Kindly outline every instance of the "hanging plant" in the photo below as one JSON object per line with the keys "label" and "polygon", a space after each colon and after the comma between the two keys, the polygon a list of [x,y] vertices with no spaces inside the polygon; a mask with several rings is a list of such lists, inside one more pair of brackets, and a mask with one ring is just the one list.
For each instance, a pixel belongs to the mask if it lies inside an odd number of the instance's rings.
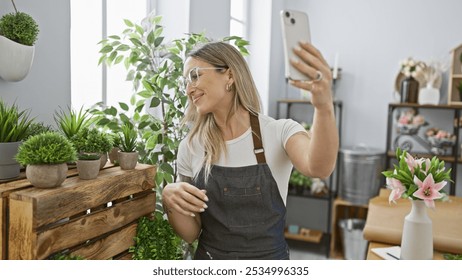
{"label": "hanging plant", "polygon": [[0,35],[1,35],[11,40],[23,45],[32,46],[34,45],[37,39],[39,32],[38,24],[36,22],[29,14],[22,12],[18,11],[15,4],[13,0],[11,1],[16,12],[12,13],[6,14],[0,19]]}

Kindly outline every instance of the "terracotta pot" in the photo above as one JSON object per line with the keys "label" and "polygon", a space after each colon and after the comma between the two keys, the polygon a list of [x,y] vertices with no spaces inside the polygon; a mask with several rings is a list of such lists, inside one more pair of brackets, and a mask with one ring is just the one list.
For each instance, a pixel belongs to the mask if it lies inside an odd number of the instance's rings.
{"label": "terracotta pot", "polygon": [[26,176],[29,181],[36,187],[41,188],[52,188],[59,187],[63,183],[67,176],[68,167],[66,163],[62,163],[60,164],[54,164],[32,165],[27,165],[26,170]]}
{"label": "terracotta pot", "polygon": [[114,162],[118,161],[118,151],[120,151],[120,148],[116,147],[113,147],[109,154],[109,159],[111,163],[116,163]]}
{"label": "terracotta pot", "polygon": [[125,152],[119,151],[118,154],[119,164],[121,168],[121,169],[126,170],[134,169],[138,161],[138,152]]}
{"label": "terracotta pot", "polygon": [[103,169],[106,164],[108,160],[108,155],[107,153],[103,153],[100,158],[100,170]]}
{"label": "terracotta pot", "polygon": [[77,163],[77,168],[79,176],[79,178],[87,180],[90,179],[96,179],[99,173],[101,163],[100,159],[96,159],[98,160],[78,160]]}

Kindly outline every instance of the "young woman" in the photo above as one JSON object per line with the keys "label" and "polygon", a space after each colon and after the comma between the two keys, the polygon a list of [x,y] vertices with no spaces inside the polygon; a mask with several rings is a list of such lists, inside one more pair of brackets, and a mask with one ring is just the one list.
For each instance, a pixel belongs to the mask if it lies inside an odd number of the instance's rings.
{"label": "young woman", "polygon": [[300,124],[290,119],[277,120],[262,114],[259,96],[246,62],[238,50],[226,43],[214,42],[203,45],[189,54],[184,66],[184,85],[190,102],[183,121],[190,126],[190,134],[180,143],[178,159],[179,182],[168,184],[162,192],[164,206],[170,223],[176,232],[189,244],[199,238],[195,259],[289,259],[289,251],[284,235],[288,181],[293,167],[308,176],[323,178],[328,177],[334,169],[338,148],[338,134],[335,120],[331,88],[332,81],[330,68],[318,50],[309,43],[302,43],[294,51],[300,59],[291,63],[307,76],[307,81],[292,81],[292,85],[312,92],[312,102],[315,108],[312,127],[308,134]]}

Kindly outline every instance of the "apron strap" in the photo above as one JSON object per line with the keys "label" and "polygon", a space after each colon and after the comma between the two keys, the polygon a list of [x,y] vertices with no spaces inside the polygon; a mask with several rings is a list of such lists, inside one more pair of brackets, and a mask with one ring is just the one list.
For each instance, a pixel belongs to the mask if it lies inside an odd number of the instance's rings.
{"label": "apron strap", "polygon": [[264,163],[266,163],[266,160],[262,143],[261,137],[261,133],[258,116],[251,113],[250,114],[250,122],[252,130],[252,135],[254,147],[254,152],[256,156],[257,161],[259,164]]}

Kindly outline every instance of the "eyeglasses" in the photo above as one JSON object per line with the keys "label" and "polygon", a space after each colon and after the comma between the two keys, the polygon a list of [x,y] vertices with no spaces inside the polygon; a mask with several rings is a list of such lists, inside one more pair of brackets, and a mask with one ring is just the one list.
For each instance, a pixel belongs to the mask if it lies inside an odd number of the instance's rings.
{"label": "eyeglasses", "polygon": [[179,82],[180,87],[182,90],[186,90],[187,86],[191,86],[194,87],[198,86],[199,82],[199,78],[202,74],[203,73],[199,71],[206,70],[224,70],[228,68],[222,67],[195,67],[191,69],[186,77],[180,77]]}

